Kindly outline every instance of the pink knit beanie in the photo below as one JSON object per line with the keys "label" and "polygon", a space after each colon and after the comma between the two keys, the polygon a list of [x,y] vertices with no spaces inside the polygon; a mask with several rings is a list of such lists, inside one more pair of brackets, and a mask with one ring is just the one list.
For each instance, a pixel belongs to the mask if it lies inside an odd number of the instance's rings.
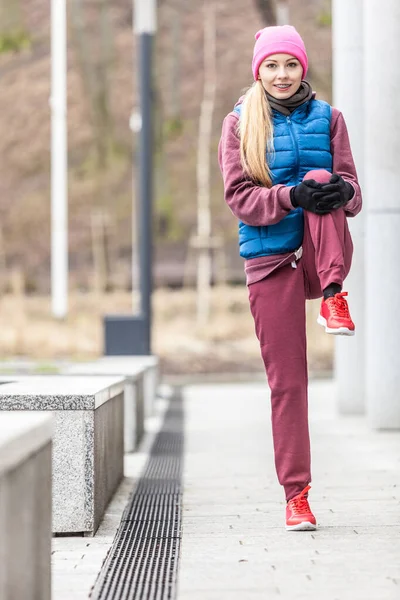
{"label": "pink knit beanie", "polygon": [[301,64],[303,69],[302,79],[306,78],[308,68],[308,59],[304,43],[301,37],[294,27],[289,25],[282,26],[273,26],[267,27],[257,32],[255,36],[256,40],[253,53],[252,68],[254,80],[258,80],[258,73],[261,63],[269,56],[273,54],[282,53],[289,54],[297,58]]}

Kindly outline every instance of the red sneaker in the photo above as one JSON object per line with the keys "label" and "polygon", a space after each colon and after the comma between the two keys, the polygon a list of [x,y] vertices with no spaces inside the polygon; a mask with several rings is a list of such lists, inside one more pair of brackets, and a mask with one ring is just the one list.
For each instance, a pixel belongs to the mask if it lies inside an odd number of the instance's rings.
{"label": "red sneaker", "polygon": [[289,501],[286,506],[286,530],[291,531],[311,531],[316,530],[317,526],[315,517],[311,511],[307,498],[305,495],[311,487],[308,485],[302,492],[290,500]]}
{"label": "red sneaker", "polygon": [[340,335],[354,336],[355,332],[355,326],[351,318],[347,302],[345,298],[348,294],[347,292],[341,292],[332,297],[328,297],[326,300],[322,299],[320,311],[317,321],[320,325],[324,326],[326,333]]}

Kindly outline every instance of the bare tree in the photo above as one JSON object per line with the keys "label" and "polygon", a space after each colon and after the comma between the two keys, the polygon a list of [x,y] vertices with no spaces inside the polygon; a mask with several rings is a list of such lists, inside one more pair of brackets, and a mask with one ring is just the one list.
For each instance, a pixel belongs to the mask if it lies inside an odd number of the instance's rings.
{"label": "bare tree", "polygon": [[182,16],[183,6],[181,2],[175,2],[175,5],[169,6],[169,26],[171,37],[170,63],[169,68],[170,75],[169,79],[170,89],[170,110],[172,119],[176,120],[180,118],[181,109],[180,102],[180,80],[181,54],[182,42],[181,44],[182,31],[181,20]]}
{"label": "bare tree", "polygon": [[22,20],[21,15],[20,0],[0,0],[0,32],[15,32],[22,28]]}
{"label": "bare tree", "polygon": [[280,25],[286,25],[290,23],[290,18],[289,5],[288,0],[277,0],[276,7],[276,16],[277,24]]}
{"label": "bare tree", "polygon": [[93,286],[96,293],[101,294],[105,289],[107,282],[107,271],[106,232],[104,212],[94,209],[91,214],[91,229],[92,245],[93,267],[93,276],[94,274]]}
{"label": "bare tree", "polygon": [[97,121],[98,141],[98,157],[100,170],[107,167],[109,154],[113,141],[113,127],[110,106],[110,73],[112,58],[112,34],[110,20],[110,5],[109,0],[98,0],[99,4],[99,58],[95,66],[96,72],[96,82],[97,82],[94,108]]}
{"label": "bare tree", "polygon": [[261,17],[264,24],[266,26],[276,25],[277,21],[276,20],[276,9],[274,0],[255,0],[255,4]]}
{"label": "bare tree", "polygon": [[90,119],[93,131],[93,142],[95,154],[96,186],[93,201],[96,207],[93,211],[92,222],[92,240],[93,258],[96,286],[97,290],[105,290],[108,284],[109,270],[109,260],[107,260],[107,240],[109,232],[108,224],[109,220],[106,178],[110,155],[113,144],[113,126],[110,105],[110,72],[112,57],[112,34],[110,26],[110,11],[109,0],[97,0],[92,7],[95,11],[95,18],[91,20],[95,24],[94,37],[90,35],[85,12],[84,0],[72,0],[70,5],[71,15],[71,26],[78,63],[88,104]]}
{"label": "bare tree", "polygon": [[197,276],[197,318],[198,324],[203,325],[208,321],[210,310],[210,299],[212,268],[211,255],[211,218],[210,195],[210,147],[212,131],[212,123],[216,91],[216,23],[215,8],[212,0],[204,0],[203,9],[204,37],[204,88],[199,121],[197,171],[197,243],[198,253]]}
{"label": "bare tree", "polygon": [[72,31],[77,58],[89,107],[89,112],[94,134],[94,143],[96,151],[98,171],[102,172],[107,166],[109,151],[112,144],[112,119],[109,106],[110,102],[110,89],[109,74],[112,57],[109,5],[109,0],[97,0],[98,14],[98,26],[96,30],[96,40],[99,46],[97,51],[88,33],[84,10],[84,0],[71,0],[71,19]]}

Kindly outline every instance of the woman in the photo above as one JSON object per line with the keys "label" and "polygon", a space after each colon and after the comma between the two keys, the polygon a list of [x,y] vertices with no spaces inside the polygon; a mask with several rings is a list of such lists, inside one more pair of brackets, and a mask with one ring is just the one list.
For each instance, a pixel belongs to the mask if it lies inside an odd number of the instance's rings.
{"label": "woman", "polygon": [[351,266],[353,248],[346,217],[353,217],[361,211],[362,199],[343,115],[327,103],[318,100],[305,78],[309,64],[303,40],[293,26],[266,27],[256,34],[252,65],[254,83],[224,120],[219,148],[219,161],[224,183],[225,200],[239,221],[239,238],[240,254],[244,259],[250,306],[271,392],[272,426],[276,472],[286,496],[286,530],[316,530],[316,520],[307,501],[311,478],[308,417],[305,300],[322,297],[318,321],[329,334],[354,335],[355,330],[342,286]]}

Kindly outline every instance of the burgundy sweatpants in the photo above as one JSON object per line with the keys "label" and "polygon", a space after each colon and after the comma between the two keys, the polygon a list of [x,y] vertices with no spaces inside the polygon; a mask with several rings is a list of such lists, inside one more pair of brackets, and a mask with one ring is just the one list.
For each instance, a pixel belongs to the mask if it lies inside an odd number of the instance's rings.
{"label": "burgundy sweatpants", "polygon": [[294,254],[287,258],[265,278],[248,286],[250,306],[271,392],[272,428],[276,469],[279,482],[284,488],[287,501],[298,494],[311,480],[311,466],[308,418],[308,377],[306,351],[306,323],[305,300],[322,297],[322,290],[331,283],[342,284],[350,269],[353,250],[352,242],[344,210],[339,209],[327,215],[319,216],[304,210],[304,227],[303,254],[293,267]]}

